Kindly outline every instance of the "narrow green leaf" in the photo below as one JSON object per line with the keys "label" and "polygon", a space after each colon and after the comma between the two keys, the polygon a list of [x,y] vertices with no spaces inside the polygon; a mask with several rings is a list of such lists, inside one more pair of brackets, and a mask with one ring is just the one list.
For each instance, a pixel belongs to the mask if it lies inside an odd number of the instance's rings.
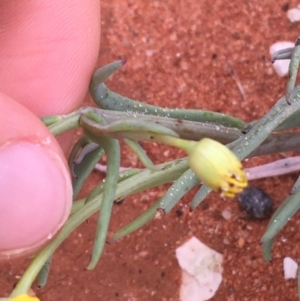
{"label": "narrow green leaf", "polygon": [[165,194],[161,199],[159,208],[165,212],[166,214],[170,212],[183,196],[194,187],[199,184],[199,180],[192,170],[190,169],[189,169],[183,173],[171,186]]}
{"label": "narrow green leaf", "polygon": [[[272,238],[264,241],[262,241],[263,255],[264,259],[268,262],[269,262],[272,260],[271,251],[272,247],[275,237]],[[274,222],[278,216],[284,209],[288,203],[291,197],[288,197],[283,201],[273,214],[269,222],[266,231],[273,222],[274,224]]]}
{"label": "narrow green leaf", "polygon": [[94,95],[97,95],[97,90],[100,84],[104,82],[114,73],[126,63],[126,61],[122,60],[118,61],[116,61],[99,68],[94,73],[91,80],[89,87],[90,93],[94,99]]}
{"label": "narrow green leaf", "polygon": [[154,164],[145,151],[138,142],[132,140],[126,139],[124,139],[124,142],[128,145],[145,167],[151,170],[155,171],[159,170],[157,166],[155,165]]}
{"label": "narrow green leaf", "polygon": [[78,176],[75,174],[74,167],[74,162],[79,151],[82,148],[89,142],[87,138],[83,136],[76,142],[71,151],[69,156],[68,161],[69,168],[71,172],[73,178],[75,178]]}
{"label": "narrow green leaf", "polygon": [[[106,180],[100,184],[90,192],[90,193],[87,197],[85,203],[87,203],[95,198],[103,192]],[[139,169],[131,169],[126,171],[125,171],[118,174],[118,183],[119,183],[141,172],[140,171]]]}
{"label": "narrow green leaf", "polygon": [[239,119],[226,114],[209,111],[195,110],[187,109],[167,108],[163,108],[127,98],[120,95],[109,90],[104,84],[100,84],[92,95],[94,100],[100,108],[108,110],[116,111],[133,112],[139,113],[145,115],[150,115],[161,116],[183,120],[197,121],[198,122],[209,123],[242,129],[246,126],[245,122]]}
{"label": "narrow green leaf", "polygon": [[118,141],[110,138],[96,137],[89,133],[86,133],[91,140],[102,145],[105,151],[107,158],[107,169],[105,181],[103,191],[103,195],[102,204],[101,204],[94,245],[92,256],[90,263],[87,268],[92,270],[96,266],[101,256],[105,243],[110,220],[112,211],[113,204],[115,197],[116,188],[118,181],[118,177],[120,165],[120,147]]}
{"label": "narrow green leaf", "polygon": [[271,60],[273,64],[276,60],[283,60],[290,59],[292,55],[292,53],[294,49],[294,47],[289,47],[291,48],[282,49],[278,51],[277,51],[272,55]]}
{"label": "narrow green leaf", "polygon": [[41,270],[40,271],[37,277],[38,286],[41,288],[43,288],[47,283],[48,278],[50,270],[52,260],[53,256],[52,254],[45,263]]}
{"label": "narrow green leaf", "polygon": [[53,115],[49,116],[46,116],[41,118],[41,121],[47,126],[53,125],[54,124],[60,121],[63,118],[59,115]]}
{"label": "narrow green leaf", "polygon": [[135,219],[119,230],[113,235],[109,241],[109,243],[112,243],[127,235],[132,233],[140,228],[145,225],[154,218],[156,214],[160,204],[160,199],[159,199],[143,213],[140,215]]}
{"label": "narrow green leaf", "polygon": [[285,200],[283,205],[280,208],[280,212],[273,217],[272,218],[268,227],[266,231],[262,237],[261,240],[263,242],[273,239],[281,230],[287,223],[292,216],[299,210],[300,206],[300,193],[297,193],[297,194],[291,197],[289,197]]}
{"label": "narrow green leaf", "polygon": [[[110,220],[112,211],[113,203],[115,199],[115,195],[119,177],[120,159],[120,146],[117,140],[96,135],[93,132],[86,128],[84,128],[84,132],[88,139],[93,142],[103,147],[107,157],[107,169],[105,181],[103,188],[103,195],[101,204],[93,250],[92,257],[87,269],[93,269],[97,264],[101,256],[105,243]],[[88,121],[93,122],[99,126],[106,124],[106,121],[100,116],[99,116],[93,112],[89,114],[89,117],[85,116]]]}
{"label": "narrow green leaf", "polygon": [[72,179],[73,191],[73,199],[75,200],[84,182],[93,170],[95,166],[104,154],[104,149],[103,151],[102,147],[98,147],[98,148],[91,152],[86,155],[80,163],[74,166],[74,172],[76,176],[77,177]]}
{"label": "narrow green leaf", "polygon": [[191,202],[190,206],[191,210],[193,210],[209,195],[212,190],[212,189],[205,185],[202,185],[195,195],[194,196]]}

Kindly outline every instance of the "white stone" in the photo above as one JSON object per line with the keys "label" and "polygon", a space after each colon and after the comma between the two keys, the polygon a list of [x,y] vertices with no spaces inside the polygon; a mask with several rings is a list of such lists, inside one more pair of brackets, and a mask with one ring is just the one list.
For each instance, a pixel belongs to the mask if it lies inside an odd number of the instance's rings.
{"label": "white stone", "polygon": [[221,214],[222,214],[222,217],[226,220],[230,220],[232,216],[231,212],[229,211],[231,210],[226,209],[224,210],[223,210]]}
{"label": "white stone", "polygon": [[210,248],[201,242],[196,237],[192,237],[191,239],[178,248],[176,250],[176,256],[180,266],[182,269],[182,281],[180,289],[180,301],[201,301],[208,300],[213,297],[222,281],[222,274],[223,270],[222,266],[223,256]]}
{"label": "white stone", "polygon": [[292,22],[296,22],[300,21],[300,5],[299,5],[295,8],[289,9],[287,12],[287,16],[290,21]]}
{"label": "white stone", "polygon": [[[288,75],[289,65],[290,61],[289,59],[287,60],[279,60],[274,63],[273,62],[273,67],[277,74],[281,77]],[[277,51],[287,48],[294,47],[296,43],[287,41],[280,41],[282,42],[277,42],[270,46],[270,52],[271,56]]]}
{"label": "white stone", "polygon": [[298,265],[296,261],[289,257],[285,257],[283,260],[283,263],[284,277],[286,280],[289,279],[295,279],[297,276]]}

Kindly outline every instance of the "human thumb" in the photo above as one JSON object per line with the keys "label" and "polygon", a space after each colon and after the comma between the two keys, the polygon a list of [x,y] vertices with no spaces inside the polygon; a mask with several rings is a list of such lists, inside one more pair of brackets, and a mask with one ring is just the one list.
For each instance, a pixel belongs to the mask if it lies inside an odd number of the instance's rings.
{"label": "human thumb", "polygon": [[0,219],[1,223],[0,232],[0,259],[5,259],[26,254],[31,254],[52,238],[67,219],[72,202],[72,187],[69,173],[63,152],[55,138],[35,115],[20,104],[4,94],[0,94],[0,167],[1,171],[0,178]]}

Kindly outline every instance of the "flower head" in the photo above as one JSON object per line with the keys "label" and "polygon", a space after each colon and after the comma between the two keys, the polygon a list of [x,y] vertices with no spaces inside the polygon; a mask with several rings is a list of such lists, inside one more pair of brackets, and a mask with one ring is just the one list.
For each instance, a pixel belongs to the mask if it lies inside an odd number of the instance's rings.
{"label": "flower head", "polygon": [[241,163],[237,157],[224,145],[216,141],[206,138],[205,138],[194,144],[196,145],[189,150],[189,163],[190,167],[202,182],[214,190],[219,191],[226,197],[233,197],[237,194],[243,191],[243,190],[247,185],[247,179]]}

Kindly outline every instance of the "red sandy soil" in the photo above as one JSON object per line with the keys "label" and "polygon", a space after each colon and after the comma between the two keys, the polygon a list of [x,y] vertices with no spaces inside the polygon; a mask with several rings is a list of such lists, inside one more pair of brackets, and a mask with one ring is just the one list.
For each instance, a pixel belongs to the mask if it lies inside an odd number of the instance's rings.
{"label": "red sandy soil", "polygon": [[[102,43],[99,66],[118,59],[127,59],[127,64],[106,83],[114,91],[126,96],[160,106],[206,109],[231,114],[248,121],[260,118],[284,94],[287,79],[279,78],[275,73],[270,62],[269,47],[274,42],[284,40],[295,41],[300,31],[300,23],[291,24],[286,15],[287,8],[297,7],[298,1],[252,0],[213,1],[179,0],[150,1],[138,0],[104,0],[102,10]],[[259,241],[266,227],[268,220],[258,221],[247,219],[240,210],[236,200],[224,200],[216,193],[211,194],[194,212],[189,212],[188,204],[195,191],[185,197],[170,214],[149,223],[140,230],[111,245],[107,245],[97,268],[91,272],[86,270],[91,254],[97,216],[92,217],[75,231],[55,253],[48,285],[42,289],[32,287],[43,301],[72,300],[107,301],[114,300],[137,301],[149,300],[164,301],[179,300],[179,288],[181,280],[181,271],[175,257],[175,249],[193,235],[225,256],[223,281],[212,301],[297,300],[296,280],[285,281],[283,277],[282,261],[286,255],[300,261],[299,234],[297,230],[300,222],[298,213],[278,235],[273,251],[273,260],[271,264],[264,262]],[[124,199],[122,204],[114,207],[110,231],[114,232],[146,209],[165,192],[166,186]],[[290,191],[298,175],[290,175],[252,182],[266,191],[274,198],[276,208]],[[0,291],[2,296],[9,293],[28,264],[29,260],[1,263]],[[155,146],[148,144],[147,149],[150,157],[157,163],[173,159],[184,154],[176,150],[163,146]],[[94,171],[80,196],[86,195],[104,176]],[[123,152],[123,166],[140,166],[135,156],[124,147]],[[249,159],[244,165],[252,166],[284,157],[288,154]],[[231,219],[225,220],[222,216],[223,209],[231,212]],[[246,92],[244,96],[238,91],[237,80]]]}

